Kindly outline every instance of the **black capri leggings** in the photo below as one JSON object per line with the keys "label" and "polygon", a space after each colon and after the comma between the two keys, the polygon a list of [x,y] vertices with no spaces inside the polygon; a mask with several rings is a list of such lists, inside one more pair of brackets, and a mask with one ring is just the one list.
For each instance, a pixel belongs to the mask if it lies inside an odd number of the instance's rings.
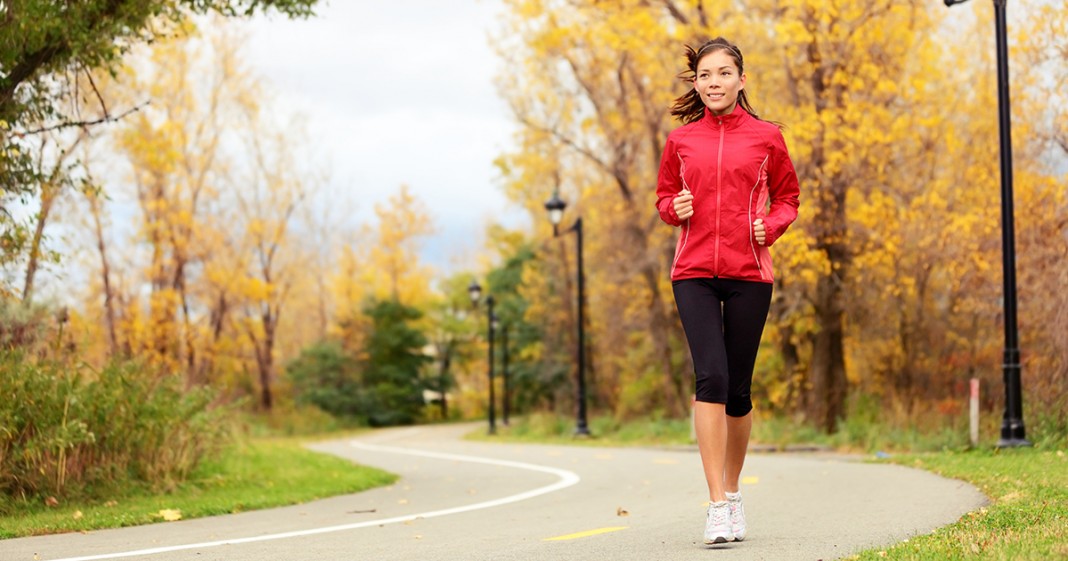
{"label": "black capri leggings", "polygon": [[726,414],[735,417],[744,416],[752,410],[751,385],[755,361],[771,300],[773,285],[768,283],[715,278],[700,278],[673,281],[673,289],[676,303],[694,363],[696,383],[696,401],[726,404]]}

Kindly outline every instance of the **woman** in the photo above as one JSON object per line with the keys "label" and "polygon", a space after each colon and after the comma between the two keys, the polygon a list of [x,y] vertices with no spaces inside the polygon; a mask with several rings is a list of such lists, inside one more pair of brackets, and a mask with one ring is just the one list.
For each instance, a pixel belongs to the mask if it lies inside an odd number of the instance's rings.
{"label": "woman", "polygon": [[662,221],[681,228],[671,272],[675,299],[694,363],[696,383],[695,430],[709,495],[704,541],[709,544],[744,540],[746,529],[739,484],[752,424],[750,390],[755,360],[772,295],[773,272],[769,248],[798,216],[798,180],[778,125],[757,118],[745,93],[746,78],[741,51],[726,39],[716,37],[695,51],[687,45],[688,72],[682,75],[694,88],[676,100],[671,113],[686,124],[670,132],[663,152],[657,184],[657,207]]}

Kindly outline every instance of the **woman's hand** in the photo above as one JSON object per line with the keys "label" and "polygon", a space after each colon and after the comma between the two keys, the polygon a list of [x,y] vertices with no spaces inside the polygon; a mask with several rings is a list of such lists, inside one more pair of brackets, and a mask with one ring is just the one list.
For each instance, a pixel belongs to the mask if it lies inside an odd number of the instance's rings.
{"label": "woman's hand", "polygon": [[766,238],[766,229],[762,219],[759,218],[753,222],[753,231],[754,237],[757,243],[762,246],[765,244]]}
{"label": "woman's hand", "polygon": [[680,221],[684,221],[690,218],[693,214],[693,196],[688,189],[683,189],[673,200],[674,209]]}

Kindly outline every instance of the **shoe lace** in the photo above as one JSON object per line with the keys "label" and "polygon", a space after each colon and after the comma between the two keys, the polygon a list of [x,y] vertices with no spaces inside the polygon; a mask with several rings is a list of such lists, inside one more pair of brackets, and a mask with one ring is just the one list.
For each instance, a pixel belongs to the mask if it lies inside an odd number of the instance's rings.
{"label": "shoe lace", "polygon": [[736,522],[742,519],[743,515],[743,509],[741,501],[729,501],[729,509],[730,515],[732,522]]}
{"label": "shoe lace", "polygon": [[710,522],[714,525],[722,525],[726,523],[730,512],[730,508],[718,508],[714,506],[709,506],[709,514]]}

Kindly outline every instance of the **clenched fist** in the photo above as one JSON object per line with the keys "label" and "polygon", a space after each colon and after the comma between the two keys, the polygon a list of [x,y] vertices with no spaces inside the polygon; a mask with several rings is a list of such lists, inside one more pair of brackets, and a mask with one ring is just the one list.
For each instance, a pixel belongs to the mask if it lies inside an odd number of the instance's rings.
{"label": "clenched fist", "polygon": [[693,196],[688,189],[683,189],[673,200],[674,209],[680,221],[684,221],[690,218],[693,214]]}
{"label": "clenched fist", "polygon": [[762,219],[759,218],[753,222],[753,234],[756,241],[759,245],[763,246],[766,241],[766,228],[764,224]]}

